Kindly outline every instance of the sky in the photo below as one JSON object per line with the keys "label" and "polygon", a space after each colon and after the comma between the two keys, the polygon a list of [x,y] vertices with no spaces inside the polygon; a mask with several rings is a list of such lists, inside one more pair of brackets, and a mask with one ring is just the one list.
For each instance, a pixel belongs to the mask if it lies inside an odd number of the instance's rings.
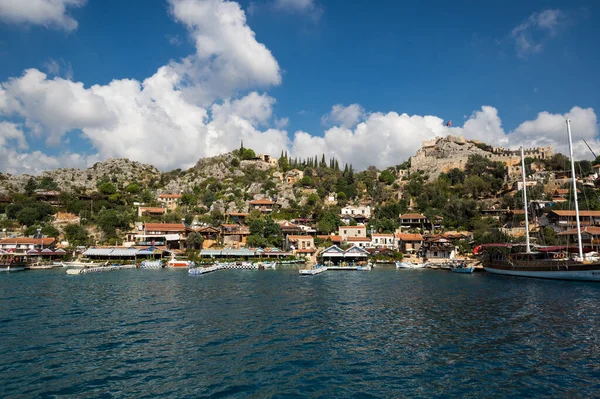
{"label": "sky", "polygon": [[220,154],[243,146],[278,157],[283,150],[293,157],[331,156],[360,170],[372,165],[381,168],[400,164],[416,153],[424,141],[438,136],[455,135],[507,148],[551,146],[554,151],[569,155],[565,118],[572,120],[574,155],[576,159],[594,159],[584,140],[600,155],[600,139],[596,110],[600,109],[600,76],[596,71],[600,61],[600,5],[593,1],[486,2],[429,0],[413,3],[390,0],[242,0],[238,2],[217,0],[0,0],[0,172],[37,174],[44,170],[65,167],[85,168],[105,159],[123,157],[154,165],[164,171],[193,166],[199,158]]}

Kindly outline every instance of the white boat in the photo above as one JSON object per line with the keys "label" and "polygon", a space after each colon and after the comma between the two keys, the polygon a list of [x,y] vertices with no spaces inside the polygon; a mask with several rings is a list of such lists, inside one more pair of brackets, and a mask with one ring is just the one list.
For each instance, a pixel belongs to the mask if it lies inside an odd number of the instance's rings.
{"label": "white boat", "polygon": [[260,269],[269,270],[267,269],[275,270],[276,268],[276,262],[262,262],[258,264],[259,269]]}
{"label": "white boat", "polygon": [[397,261],[395,263],[397,269],[418,269],[425,268],[425,264],[423,263],[418,263],[410,261],[405,261],[401,262]]}
{"label": "white boat", "polygon": [[102,263],[90,261],[86,262],[78,261],[72,261],[70,262],[61,262],[62,267],[77,268],[81,268],[98,267],[107,265],[108,262],[100,262]]}
{"label": "white boat", "polygon": [[328,270],[328,267],[325,266],[320,264],[318,264],[313,267],[308,269],[300,269],[299,272],[300,275],[314,275],[319,274]]}
{"label": "white boat", "polygon": [[176,256],[172,256],[168,263],[167,261],[166,267],[168,268],[183,269],[188,269],[195,266],[195,262],[187,260],[179,260],[174,257]]}
{"label": "white boat", "polygon": [[482,255],[481,261],[485,270],[493,274],[551,279],[588,281],[600,281],[600,259],[596,254],[584,256],[582,244],[576,181],[571,135],[570,120],[566,120],[570,151],[572,188],[574,197],[575,213],[578,241],[578,256],[571,257],[559,247],[539,247],[532,251],[530,246],[528,216],[528,205],[525,180],[524,152],[521,146],[523,188],[523,201],[525,205],[525,214],[526,238],[525,251],[519,251],[519,246],[508,244],[491,244],[479,246],[474,249],[474,253]]}
{"label": "white boat", "polygon": [[29,264],[27,268],[31,270],[38,270],[51,269],[57,266],[52,263],[36,262],[35,263]]}

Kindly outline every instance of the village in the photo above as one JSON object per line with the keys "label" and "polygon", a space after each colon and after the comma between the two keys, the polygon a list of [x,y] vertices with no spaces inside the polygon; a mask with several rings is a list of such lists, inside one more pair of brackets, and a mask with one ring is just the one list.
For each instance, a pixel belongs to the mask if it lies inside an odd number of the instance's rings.
{"label": "village", "polygon": [[[251,195],[243,194],[244,198],[229,196],[237,206],[218,207],[218,199],[209,204],[210,184],[205,195],[193,196],[188,190],[156,190],[155,197],[132,195],[131,207],[135,212],[130,221],[115,227],[117,233],[109,241],[107,233],[90,236],[83,227],[91,216],[82,211],[76,214],[65,211],[65,195],[53,180],[49,185],[52,190],[37,188],[31,192],[34,202],[48,207],[46,220],[52,219],[52,234],[44,234],[45,227],[37,221],[23,221],[23,228],[12,222],[13,229],[4,227],[0,237],[0,253],[4,258],[27,257],[30,263],[39,264],[85,259],[91,262],[135,263],[147,259],[168,259],[183,258],[199,262],[222,260],[252,261],[257,260],[299,261],[314,265],[331,254],[347,253],[350,259],[389,262],[405,259],[421,262],[443,263],[449,260],[470,257],[473,246],[481,242],[475,229],[452,229],[441,211],[436,214],[421,203],[422,199],[409,193],[416,178],[435,174],[436,180],[462,172],[458,167],[468,168],[474,154],[490,165],[502,164],[504,199],[510,196],[515,204],[522,189],[520,158],[516,153],[497,148],[481,157],[482,144],[466,142],[463,138],[447,137],[425,143],[410,161],[410,169],[399,168],[374,172],[373,179],[384,191],[381,202],[363,186],[368,171],[351,181],[351,188],[331,186],[325,194],[318,182],[327,178],[318,175],[324,170],[348,176],[352,171],[336,172],[336,160],[302,160],[288,159],[285,153],[279,160],[267,155],[257,155],[242,147],[237,157],[227,159],[231,164],[264,172],[263,189]],[[550,148],[528,150],[529,168],[526,182],[528,189],[542,191],[532,198],[530,211],[532,231],[551,232],[555,240],[574,241],[575,213],[560,206],[569,200],[571,177],[567,172],[550,171],[537,161],[555,157]],[[498,193],[479,191],[472,196],[479,209],[478,219],[494,224],[491,229],[521,241],[525,233],[523,208],[505,207]],[[596,249],[600,244],[600,210],[581,210],[580,217],[583,244]],[[600,164],[590,164],[589,172],[578,176],[577,185],[585,190],[594,190],[600,171]],[[105,193],[102,213],[113,197],[123,201],[113,183],[106,177],[97,183],[99,193]],[[77,203],[94,205],[94,192],[77,193]],[[0,196],[7,217],[15,205],[9,193]],[[193,205],[204,201],[204,216],[193,211]],[[403,211],[391,216],[388,208],[386,218],[380,216],[385,207]],[[85,240],[70,242],[75,230],[85,236]],[[284,198],[280,193],[294,189],[295,199]],[[122,191],[134,191],[131,182]],[[459,148],[453,155],[448,153],[451,147]],[[390,204],[405,205],[390,208]],[[464,151],[470,145],[472,151]]]}

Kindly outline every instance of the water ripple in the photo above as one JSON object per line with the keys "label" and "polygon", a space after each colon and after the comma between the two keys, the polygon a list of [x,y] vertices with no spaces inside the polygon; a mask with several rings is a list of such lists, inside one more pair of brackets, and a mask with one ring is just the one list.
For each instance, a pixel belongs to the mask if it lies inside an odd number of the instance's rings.
{"label": "water ripple", "polygon": [[468,276],[436,271],[397,271],[392,268],[378,268],[369,273],[328,273],[304,279],[291,269],[272,272],[249,271],[223,271],[192,279],[184,272],[133,270],[68,278],[62,270],[30,272],[0,276],[2,291],[0,299],[0,398],[183,398],[289,398],[322,397],[332,398],[449,397],[595,397],[600,389],[600,342],[598,338],[600,285],[499,277],[482,274]]}

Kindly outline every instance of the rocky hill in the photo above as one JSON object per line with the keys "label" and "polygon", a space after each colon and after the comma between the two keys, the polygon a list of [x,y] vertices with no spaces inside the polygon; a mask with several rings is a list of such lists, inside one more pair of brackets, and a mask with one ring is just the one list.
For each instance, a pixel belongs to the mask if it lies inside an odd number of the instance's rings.
{"label": "rocky hill", "polygon": [[[155,181],[159,181],[162,174],[157,168],[151,165],[144,164],[126,159],[109,159],[102,162],[98,162],[91,167],[86,169],[64,168],[42,172],[41,176],[33,176],[37,180],[40,181],[45,178],[50,178],[57,184],[59,189],[63,191],[67,191],[90,192],[96,189],[97,182],[102,179],[107,179],[124,186],[135,181],[142,184],[149,184]],[[27,181],[33,177],[29,175],[16,175],[4,174],[0,179],[0,191],[9,192],[23,192]]]}

